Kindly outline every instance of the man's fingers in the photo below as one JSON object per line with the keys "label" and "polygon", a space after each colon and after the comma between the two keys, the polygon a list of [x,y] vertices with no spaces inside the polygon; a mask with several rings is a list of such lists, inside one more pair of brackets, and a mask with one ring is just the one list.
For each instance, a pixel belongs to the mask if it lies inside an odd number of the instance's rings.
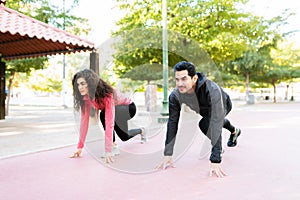
{"label": "man's fingers", "polygon": [[173,162],[171,165],[171,168],[176,168],[176,167]]}
{"label": "man's fingers", "polygon": [[155,169],[160,169],[164,170],[168,168],[169,167],[175,168],[173,167],[175,167],[172,162],[171,164],[169,163],[164,162],[159,165],[157,166],[156,167]]}
{"label": "man's fingers", "polygon": [[221,172],[223,176],[227,176],[227,172],[226,174],[222,169]]}
{"label": "man's fingers", "polygon": [[172,163],[168,163],[166,167],[167,168],[176,168],[176,166]]}
{"label": "man's fingers", "polygon": [[165,169],[165,162],[162,162],[162,163],[156,166],[155,169],[158,169],[156,170],[161,169]]}
{"label": "man's fingers", "polygon": [[172,157],[170,156],[165,156],[165,157],[161,164],[156,167],[156,169],[160,169],[164,170],[168,168],[169,167],[173,168],[177,167],[173,164]]}
{"label": "man's fingers", "polygon": [[210,174],[208,175],[213,176],[214,173],[218,178],[222,178],[227,175],[224,171],[220,170],[210,170]]}
{"label": "man's fingers", "polygon": [[220,172],[220,170],[217,170],[215,171],[218,178],[223,177],[223,176]]}
{"label": "man's fingers", "polygon": [[165,170],[167,167],[167,163],[163,163],[163,165],[162,169]]}
{"label": "man's fingers", "polygon": [[161,168],[161,165],[157,165],[155,168],[156,170],[157,168],[157,170]]}
{"label": "man's fingers", "polygon": [[217,171],[216,169],[217,176],[222,178],[227,175],[222,169],[218,169]]}
{"label": "man's fingers", "polygon": [[166,162],[168,163],[164,163],[164,168],[162,169],[172,168],[176,168],[176,167],[173,162]]}

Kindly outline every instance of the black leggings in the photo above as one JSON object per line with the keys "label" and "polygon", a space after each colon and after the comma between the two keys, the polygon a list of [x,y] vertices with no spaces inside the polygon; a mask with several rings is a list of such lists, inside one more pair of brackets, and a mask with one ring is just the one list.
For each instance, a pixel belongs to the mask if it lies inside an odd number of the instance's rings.
{"label": "black leggings", "polygon": [[[126,141],[135,136],[139,134],[141,134],[142,130],[140,128],[138,129],[134,129],[128,130],[128,120],[132,119],[135,116],[136,112],[136,106],[133,101],[131,104],[127,105],[119,105],[115,107],[115,124],[114,129],[115,131],[113,134],[113,142],[115,142],[115,133],[116,132],[118,136],[122,141]],[[105,130],[105,110],[102,110],[100,113],[100,120]]]}
{"label": "black leggings", "polygon": [[[207,133],[210,123],[210,116],[205,116],[200,120],[199,125],[199,126],[202,132],[206,135],[207,135]],[[232,133],[235,131],[235,127],[232,125],[228,119],[224,118],[223,128],[224,128],[228,130]]]}
{"label": "black leggings", "polygon": [[[206,115],[200,120],[199,125],[199,126],[202,132],[206,135],[210,124],[210,116],[208,115]],[[224,128],[228,130],[232,133],[235,131],[235,127],[232,125],[228,119],[224,118],[223,127]],[[231,111],[232,107],[232,103],[229,96],[227,96],[226,107],[226,115]]]}

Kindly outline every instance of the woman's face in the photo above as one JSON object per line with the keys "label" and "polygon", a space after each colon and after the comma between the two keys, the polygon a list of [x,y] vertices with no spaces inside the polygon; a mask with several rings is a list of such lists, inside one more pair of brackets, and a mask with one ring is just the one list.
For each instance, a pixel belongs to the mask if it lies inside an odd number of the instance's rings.
{"label": "woman's face", "polygon": [[78,89],[81,95],[83,96],[88,94],[89,93],[88,89],[88,85],[85,79],[81,77],[82,78],[78,78],[77,81]]}

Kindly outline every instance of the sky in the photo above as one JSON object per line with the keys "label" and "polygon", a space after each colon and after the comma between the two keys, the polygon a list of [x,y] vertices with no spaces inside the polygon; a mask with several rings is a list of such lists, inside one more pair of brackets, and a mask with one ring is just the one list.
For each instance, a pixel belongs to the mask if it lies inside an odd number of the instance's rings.
{"label": "sky", "polygon": [[283,10],[288,9],[289,9],[296,14],[295,15],[291,17],[290,17],[288,26],[287,24],[286,26],[286,30],[288,31],[293,30],[299,30],[299,33],[295,33],[297,34],[291,39],[295,40],[300,46],[300,22],[299,24],[300,18],[300,1],[298,0],[250,0],[249,5],[249,10],[256,14],[256,15],[263,16],[268,19],[279,15]]}
{"label": "sky", "polygon": [[[119,20],[124,13],[121,13],[115,5],[115,0],[107,0],[103,1],[95,0],[79,0],[79,6],[76,11],[76,15],[83,17],[88,18],[93,29],[87,39],[94,42],[97,46],[104,42],[110,38],[110,32],[115,29],[116,31],[115,22]],[[267,18],[273,17],[280,14],[284,9],[289,8],[297,14],[290,19],[289,23],[286,27],[287,31],[288,30],[300,29],[300,1],[296,0],[250,0],[247,5],[248,10],[258,15],[263,16]],[[293,39],[300,42],[300,31]]]}
{"label": "sky", "polygon": [[107,0],[103,1],[95,0],[80,0],[79,3],[78,11],[76,11],[76,15],[79,15],[80,17],[84,17],[90,20],[90,23],[92,27],[91,33],[89,35],[88,39],[94,42],[95,42],[96,46],[100,45],[103,41],[104,42],[110,38],[110,34],[112,30],[116,30],[115,22],[119,20],[122,16],[122,12],[115,6],[115,1],[113,0]]}

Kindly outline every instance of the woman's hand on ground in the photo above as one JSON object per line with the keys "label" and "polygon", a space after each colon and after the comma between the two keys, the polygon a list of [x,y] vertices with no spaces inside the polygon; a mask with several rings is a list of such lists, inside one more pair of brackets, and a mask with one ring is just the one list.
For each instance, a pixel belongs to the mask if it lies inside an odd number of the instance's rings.
{"label": "woman's hand on ground", "polygon": [[105,163],[108,163],[109,164],[114,162],[114,160],[111,152],[106,152],[105,155]]}
{"label": "woman's hand on ground", "polygon": [[68,157],[71,158],[76,158],[81,156],[82,150],[81,148],[78,148],[77,151],[76,151],[70,156]]}

